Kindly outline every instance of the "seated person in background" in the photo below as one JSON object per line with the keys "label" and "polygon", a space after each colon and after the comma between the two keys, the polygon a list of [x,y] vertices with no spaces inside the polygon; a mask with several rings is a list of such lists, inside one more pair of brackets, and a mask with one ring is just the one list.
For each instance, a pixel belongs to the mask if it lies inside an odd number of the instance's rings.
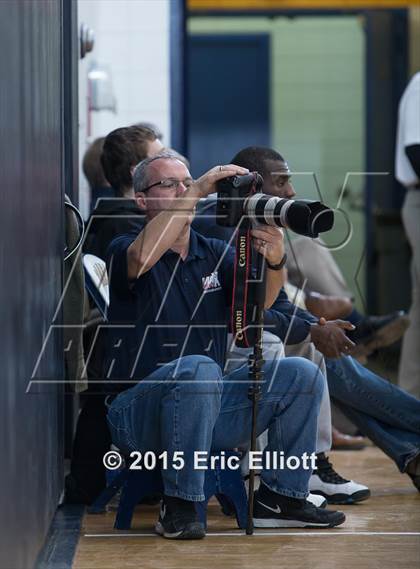
{"label": "seated person in background", "polygon": [[[366,369],[350,356],[344,355],[350,351],[344,324],[340,321],[326,321],[294,306],[288,299],[283,289],[274,304],[265,314],[265,328],[286,343],[286,355],[289,344],[300,344],[305,353],[307,349],[306,343],[312,343],[325,358],[329,391],[334,402],[353,423],[380,448],[393,459],[400,471],[409,474],[416,488],[420,490],[420,401]],[[275,196],[277,177],[273,179],[271,173],[285,172],[285,179],[280,182],[286,193],[292,193],[289,174],[285,169],[285,162],[281,155],[272,149],[256,147],[249,147],[238,153],[232,160],[237,164],[260,173],[264,179],[264,192]],[[335,473],[323,452],[316,473],[311,478],[309,489],[314,493],[319,492],[334,501],[349,492],[347,481]],[[218,226],[216,222],[216,199],[201,203],[194,225],[199,232],[229,240],[233,229]]]}
{"label": "seated person in background", "polygon": [[[287,243],[288,261],[288,277],[290,282],[301,289],[306,281],[305,287],[306,301],[308,307],[317,316],[323,316],[328,320],[333,320],[337,318],[345,318],[356,326],[355,331],[348,334],[351,339],[356,343],[356,347],[351,351],[353,356],[367,356],[377,349],[388,346],[400,339],[410,323],[405,313],[401,311],[382,316],[363,316],[352,304],[353,295],[350,291],[345,279],[332,254],[321,238],[313,239],[300,236]],[[293,199],[296,195],[293,185],[289,182],[291,174],[287,162],[277,153],[266,149],[265,160],[268,168],[271,172],[271,194],[281,198]],[[271,169],[275,165],[278,170]]]}
{"label": "seated person in background", "polygon": [[[377,349],[387,347],[401,338],[409,324],[409,318],[402,310],[383,316],[364,316],[353,306],[351,293],[341,283],[345,284],[344,278],[330,251],[320,239],[309,239],[301,236],[287,243],[287,250],[290,258],[289,279],[291,283],[298,287],[302,287],[306,280],[305,288],[306,302],[316,316],[323,316],[329,320],[343,318],[354,324],[357,328],[348,335],[356,344],[352,351],[352,356],[365,358]],[[318,269],[322,266],[323,270]]]}
{"label": "seated person in background", "polygon": [[[352,305],[351,301],[340,297],[324,297],[324,309],[320,312],[320,303],[316,301],[312,303],[314,296],[306,294],[287,280],[286,281],[284,289],[288,297],[294,305],[318,317],[323,317],[327,320],[343,319],[352,311]],[[331,450],[362,450],[366,445],[366,439],[361,436],[353,436],[343,433],[332,424],[331,429]],[[293,351],[290,345],[287,350],[289,354]],[[314,297],[318,300],[318,294]],[[309,359],[313,360],[313,356]]]}
{"label": "seated person in background", "polygon": [[144,121],[136,123],[133,126],[147,129],[153,132],[155,138],[159,140],[163,145],[163,140],[164,136],[163,133],[157,125],[153,123],[147,121]]}
{"label": "seated person in background", "polygon": [[[358,356],[367,356],[376,349],[387,346],[398,340],[403,334],[409,323],[408,317],[401,311],[383,316],[363,316],[354,307],[351,302],[352,296],[348,289],[343,276],[332,255],[326,246],[322,246],[320,237],[316,240],[303,237],[298,237],[289,244],[286,240],[286,248],[288,255],[288,273],[289,281],[301,289],[306,279],[305,292],[307,304],[313,314],[319,317],[324,316],[328,321],[340,318],[346,319],[356,326],[355,330],[347,334],[356,345],[352,351],[352,355]],[[291,173],[287,163],[279,153],[269,148],[257,147],[251,147],[259,154],[260,160],[264,160],[269,177],[265,181],[264,192],[282,198],[293,199],[296,194],[294,187],[290,182]],[[318,269],[322,265],[322,272]]]}
{"label": "seated person in background", "polygon": [[[99,201],[87,224],[87,235],[85,240],[84,251],[105,259],[106,251],[108,246],[114,237],[140,228],[144,223],[144,218],[135,201],[132,183],[132,173],[136,165],[144,159],[155,155],[163,150],[162,144],[157,136],[156,127],[148,127],[146,123],[117,129],[108,134],[104,141],[100,161],[96,162],[97,177],[104,175],[116,193],[114,199],[103,199]],[[174,149],[165,149],[182,161],[188,166],[187,160]]]}
{"label": "seated person in background", "polygon": [[101,137],[94,140],[85,152],[82,163],[82,170],[89,184],[91,194],[90,203],[90,212],[94,209],[99,198],[110,198],[115,197],[115,191],[106,178],[100,163],[100,159],[105,139],[105,137]]}
{"label": "seated person in background", "polygon": [[[108,251],[108,261],[111,296],[109,317],[112,324],[121,325],[120,329],[110,328],[108,364],[103,373],[110,378],[109,390],[115,392],[106,400],[109,406],[108,421],[114,443],[124,451],[184,452],[185,467],[177,471],[171,465],[163,471],[164,501],[155,531],[171,539],[195,539],[205,537],[204,527],[197,521],[194,502],[203,500],[204,471],[194,469],[193,452],[235,448],[248,442],[251,422],[251,402],[248,397],[248,369],[245,365],[224,377],[223,373],[232,284],[233,252],[221,241],[205,238],[190,229],[196,203],[215,190],[215,184],[219,179],[248,171],[234,165],[216,167],[194,182],[184,164],[168,153],[144,160],[137,167],[133,175],[136,200],[145,213],[147,224],[141,232],[114,239]],[[288,456],[314,452],[317,420],[324,379],[315,366],[304,359],[290,358],[279,362],[267,361],[258,414],[258,433],[269,430],[267,450],[284,452]],[[344,514],[316,508],[307,500],[310,471],[300,468],[294,470],[262,470],[262,483],[255,500],[254,523],[257,527],[331,527],[344,523]],[[254,245],[265,257],[269,265],[278,265],[284,256],[282,232],[275,228],[253,230]],[[283,281],[283,271],[268,268],[266,293],[266,307],[276,298]],[[126,328],[129,321],[135,328]]]}
{"label": "seated person in background", "polygon": [[132,187],[132,172],[135,166],[146,157],[155,155],[162,150],[163,146],[152,130],[146,127],[133,126],[119,128],[108,134],[104,141],[100,161],[96,162],[96,177],[103,175],[114,191],[114,199],[100,199],[88,220],[84,250],[99,257],[104,260],[107,247],[112,239],[116,236],[139,228],[139,218],[141,214],[134,199],[134,195]]}

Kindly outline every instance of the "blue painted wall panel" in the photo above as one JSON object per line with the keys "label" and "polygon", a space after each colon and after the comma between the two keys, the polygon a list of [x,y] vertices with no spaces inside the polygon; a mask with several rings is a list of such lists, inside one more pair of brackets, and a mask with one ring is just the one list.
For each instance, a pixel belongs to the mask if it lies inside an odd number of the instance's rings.
{"label": "blue painted wall panel", "polygon": [[239,150],[250,145],[268,146],[270,142],[269,48],[269,39],[267,34],[248,34],[244,35],[190,35],[188,39],[188,155],[193,176],[198,177],[211,167],[218,164],[228,163]]}

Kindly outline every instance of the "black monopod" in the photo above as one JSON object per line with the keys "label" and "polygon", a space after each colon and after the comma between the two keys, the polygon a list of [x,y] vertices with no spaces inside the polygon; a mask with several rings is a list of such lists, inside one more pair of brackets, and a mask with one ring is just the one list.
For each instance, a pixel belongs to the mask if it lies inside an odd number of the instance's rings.
{"label": "black monopod", "polygon": [[[259,253],[251,250],[252,239],[250,234],[251,224],[248,219],[243,219],[238,228],[236,239],[236,257],[232,312],[232,328],[235,338],[235,343],[243,347],[253,347],[253,352],[248,359],[250,385],[248,392],[248,396],[252,403],[252,414],[250,452],[256,452],[258,403],[261,395],[261,383],[264,373],[262,368],[264,363],[262,345],[264,320],[265,282],[266,263],[264,257]],[[253,515],[255,470],[250,468],[249,475],[248,512],[246,534],[253,535]],[[252,256],[256,257],[255,268],[254,272],[252,260]]]}
{"label": "black monopod", "polygon": [[[264,372],[262,368],[264,363],[263,357],[262,344],[264,320],[265,284],[265,272],[266,266],[264,257],[260,253],[256,253],[257,257],[256,291],[255,306],[256,337],[253,349],[253,353],[249,358],[249,374],[250,384],[248,396],[252,403],[252,416],[251,437],[250,452],[256,451],[258,402],[261,395],[261,387],[260,382],[263,380]],[[246,534],[253,535],[253,518],[255,473],[255,469],[251,468],[249,472],[249,485],[248,512]]]}

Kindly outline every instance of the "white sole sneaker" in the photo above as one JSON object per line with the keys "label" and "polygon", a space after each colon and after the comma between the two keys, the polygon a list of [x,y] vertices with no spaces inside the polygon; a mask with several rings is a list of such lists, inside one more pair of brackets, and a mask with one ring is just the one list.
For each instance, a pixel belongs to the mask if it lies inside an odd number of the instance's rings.
{"label": "white sole sneaker", "polygon": [[291,520],[283,519],[285,520],[273,519],[263,519],[253,518],[253,524],[255,528],[306,528],[311,527],[322,528],[335,527],[335,523],[333,527],[330,523],[320,524],[322,523],[316,523],[304,522],[296,520]]}
{"label": "white sole sneaker", "polygon": [[365,486],[351,480],[345,483],[338,484],[324,482],[317,474],[313,474],[310,479],[309,484],[310,493],[319,495],[325,498],[329,504],[354,504],[365,500],[370,497],[370,490]]}

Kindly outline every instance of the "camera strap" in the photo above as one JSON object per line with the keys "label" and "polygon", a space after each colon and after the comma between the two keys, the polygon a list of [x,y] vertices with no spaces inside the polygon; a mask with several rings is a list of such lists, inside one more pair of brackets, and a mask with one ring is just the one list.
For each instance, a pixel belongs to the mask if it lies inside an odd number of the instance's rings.
{"label": "camera strap", "polygon": [[249,220],[243,219],[237,229],[236,242],[235,248],[236,248],[233,285],[231,322],[231,327],[235,340],[235,344],[239,347],[247,348],[252,347],[255,343],[257,335],[257,331],[254,320],[255,294],[255,281],[252,268],[251,227]]}

